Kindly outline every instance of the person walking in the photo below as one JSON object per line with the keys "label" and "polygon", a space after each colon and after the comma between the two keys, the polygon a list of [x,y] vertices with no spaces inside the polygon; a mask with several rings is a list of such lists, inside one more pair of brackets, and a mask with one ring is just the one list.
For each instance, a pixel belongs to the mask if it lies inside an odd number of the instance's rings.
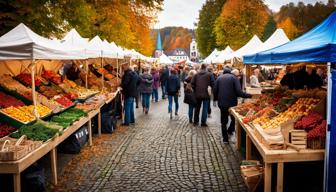
{"label": "person walking", "polygon": [[132,71],[128,63],[122,64],[122,68],[124,72],[124,74],[121,81],[122,92],[124,99],[124,107],[125,115],[123,125],[127,126],[131,123],[135,123],[134,108],[134,100],[137,95],[137,87],[139,83],[139,78],[136,72]]}
{"label": "person walking", "polygon": [[160,85],[160,77],[158,69],[157,71],[156,68],[152,68],[151,73],[153,78],[153,82],[152,86],[153,90],[152,95],[152,101],[158,102],[158,89]]}
{"label": "person walking", "polygon": [[197,102],[195,108],[194,120],[194,124],[195,126],[199,124],[199,115],[201,107],[202,106],[201,126],[203,127],[207,127],[206,121],[207,122],[208,111],[208,107],[210,100],[210,96],[208,91],[209,87],[213,87],[214,83],[214,79],[212,74],[205,69],[207,68],[205,64],[202,64],[201,67],[200,71],[193,77],[191,83]]}
{"label": "person walking", "polygon": [[[211,93],[210,98],[208,106],[208,118],[211,118],[211,111],[212,113],[211,106],[211,100],[213,97],[213,93],[212,95]],[[208,67],[207,69],[210,74],[211,72],[212,77],[214,80],[214,82],[216,78],[215,77],[215,76],[213,72],[213,68],[212,67]],[[211,92],[210,90],[209,92]],[[209,87],[208,88],[209,90]]]}
{"label": "person walking", "polygon": [[152,86],[153,82],[153,78],[151,74],[150,75],[149,70],[150,69],[147,68],[143,69],[143,74],[140,75],[140,89],[142,98],[142,102],[143,112],[146,114],[148,114],[149,109],[150,105],[150,97],[152,93],[153,89]]}
{"label": "person walking", "polygon": [[168,66],[165,66],[162,70],[162,72],[160,74],[160,78],[162,93],[162,99],[166,99],[167,91],[167,80],[170,74],[169,75],[169,71]]}
{"label": "person walking", "polygon": [[228,129],[227,127],[229,112],[229,108],[232,107],[236,106],[238,102],[238,97],[246,98],[250,98],[253,96],[242,91],[239,80],[238,79],[235,75],[231,73],[231,69],[227,67],[225,67],[222,75],[219,76],[215,83],[214,88],[214,100],[219,102],[218,103],[218,107],[220,108],[221,116],[221,124],[223,141],[224,143],[228,143],[228,135],[232,135],[235,129],[235,123],[233,115],[231,115],[230,114],[231,122]]}
{"label": "person walking", "polygon": [[171,69],[171,74],[168,78],[167,81],[167,85],[168,103],[168,113],[170,113],[170,117],[172,120],[172,109],[173,101],[174,99],[175,107],[175,113],[176,117],[178,114],[179,104],[178,99],[180,87],[180,81],[177,75],[177,71],[173,69],[172,71]]}
{"label": "person walking", "polygon": [[195,97],[194,92],[191,85],[191,81],[193,77],[196,73],[196,71],[194,70],[190,70],[187,77],[185,78],[184,85],[184,103],[187,103],[188,105],[188,111],[189,123],[192,123],[193,121],[194,110],[196,103],[197,102]]}

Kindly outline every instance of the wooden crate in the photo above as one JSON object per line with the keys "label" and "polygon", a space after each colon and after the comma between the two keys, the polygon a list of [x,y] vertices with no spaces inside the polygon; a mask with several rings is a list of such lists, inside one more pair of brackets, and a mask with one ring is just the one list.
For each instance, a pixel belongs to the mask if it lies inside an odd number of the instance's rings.
{"label": "wooden crate", "polygon": [[284,142],[282,141],[278,141],[272,140],[272,137],[274,138],[275,136],[270,136],[263,132],[263,129],[258,125],[254,125],[253,128],[254,126],[253,132],[259,142],[263,144],[263,145],[269,149],[278,150],[280,150],[284,148]]}
{"label": "wooden crate", "polygon": [[11,144],[12,143],[8,140],[4,140],[6,141],[1,142],[0,157],[0,161],[15,161],[20,159],[24,157],[24,156],[28,154],[28,147],[26,146],[19,146]]}
{"label": "wooden crate", "polygon": [[260,165],[242,165],[240,166],[241,170],[241,174],[247,187],[249,191],[254,192],[263,179],[264,171],[263,167]]}
{"label": "wooden crate", "polygon": [[301,149],[306,149],[307,147],[307,132],[304,130],[290,130],[289,133],[289,143],[290,143],[296,146]]}
{"label": "wooden crate", "polygon": [[325,138],[316,138],[312,139],[310,137],[307,141],[307,147],[313,149],[324,149],[325,147]]}

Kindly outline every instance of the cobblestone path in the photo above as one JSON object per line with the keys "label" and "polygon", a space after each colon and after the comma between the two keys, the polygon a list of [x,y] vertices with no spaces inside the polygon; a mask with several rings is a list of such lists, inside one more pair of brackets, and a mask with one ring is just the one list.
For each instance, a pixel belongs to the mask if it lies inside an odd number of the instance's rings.
{"label": "cobblestone path", "polygon": [[141,109],[139,109],[135,125],[128,127],[121,127],[113,134],[94,138],[94,146],[90,147],[85,147],[80,154],[75,156],[70,163],[65,167],[58,186],[54,187],[54,191],[247,191],[240,175],[239,164],[240,160],[233,146],[222,144],[219,130],[219,109],[213,108],[213,117],[208,121],[209,127],[195,127],[189,123],[186,115],[186,106],[181,102],[182,108],[179,116],[170,120],[167,112],[167,101],[161,101],[152,105],[149,115],[139,114]]}

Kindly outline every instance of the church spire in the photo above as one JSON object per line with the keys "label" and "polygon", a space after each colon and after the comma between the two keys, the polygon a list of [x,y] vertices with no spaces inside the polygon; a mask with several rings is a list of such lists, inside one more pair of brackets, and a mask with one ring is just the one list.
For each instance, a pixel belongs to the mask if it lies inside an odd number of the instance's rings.
{"label": "church spire", "polygon": [[162,50],[161,38],[160,33],[160,29],[158,30],[157,41],[156,46],[156,50]]}

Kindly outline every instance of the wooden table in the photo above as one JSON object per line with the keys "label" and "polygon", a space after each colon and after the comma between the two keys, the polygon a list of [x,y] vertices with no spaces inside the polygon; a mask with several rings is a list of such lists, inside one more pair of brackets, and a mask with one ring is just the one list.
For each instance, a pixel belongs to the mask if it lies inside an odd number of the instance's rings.
{"label": "wooden table", "polygon": [[303,149],[299,151],[294,150],[289,148],[284,150],[276,150],[268,149],[264,144],[260,142],[255,135],[252,127],[248,125],[243,123],[240,115],[232,109],[230,111],[235,118],[236,125],[237,147],[239,150],[241,147],[241,130],[243,129],[246,133],[246,160],[251,160],[251,152],[252,144],[257,148],[263,159],[265,166],[264,171],[264,192],[271,192],[272,188],[271,178],[272,174],[272,164],[277,164],[277,179],[276,192],[283,192],[283,186],[284,162],[296,162],[319,161],[324,161],[324,150]]}
{"label": "wooden table", "polygon": [[26,156],[19,160],[15,161],[0,161],[0,173],[7,174],[13,174],[14,182],[14,191],[17,192],[21,191],[20,173],[30,166],[45,155],[50,152],[51,161],[52,183],[56,185],[57,183],[57,146],[81,127],[85,124],[88,124],[89,140],[89,145],[92,145],[92,137],[91,122],[91,118],[98,114],[100,111],[100,107],[88,113],[88,116],[82,118],[75,122],[69,127],[60,135],[54,138],[49,141],[44,143],[38,148],[33,151]]}

